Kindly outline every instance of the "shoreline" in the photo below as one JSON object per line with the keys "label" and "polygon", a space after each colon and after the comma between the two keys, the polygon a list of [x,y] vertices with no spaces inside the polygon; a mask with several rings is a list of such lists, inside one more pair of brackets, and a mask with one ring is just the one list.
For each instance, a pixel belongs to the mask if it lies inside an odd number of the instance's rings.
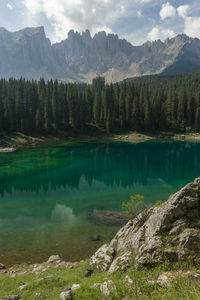
{"label": "shoreline", "polygon": [[41,143],[47,142],[64,141],[96,141],[106,140],[115,141],[122,141],[137,142],[141,142],[154,139],[153,137],[144,134],[136,133],[125,134],[121,135],[117,134],[107,135],[95,135],[97,136],[90,135],[68,136],[66,136],[66,134],[61,135],[63,134],[44,136],[28,136],[20,133],[16,133],[18,134],[11,136],[7,136],[0,138],[0,153],[11,153],[26,147],[34,147]]}
{"label": "shoreline", "polygon": [[150,134],[142,133],[132,132],[130,133],[121,134],[101,135],[95,135],[97,136],[90,135],[66,136],[66,134],[62,134],[45,136],[31,136],[25,135],[21,133],[18,133],[14,135],[2,137],[0,139],[0,153],[11,153],[26,147],[34,147],[41,143],[45,142],[64,141],[96,141],[106,140],[115,141],[119,141],[135,143],[143,142],[151,140],[155,140],[184,141],[200,141],[200,133],[179,134],[167,133]]}

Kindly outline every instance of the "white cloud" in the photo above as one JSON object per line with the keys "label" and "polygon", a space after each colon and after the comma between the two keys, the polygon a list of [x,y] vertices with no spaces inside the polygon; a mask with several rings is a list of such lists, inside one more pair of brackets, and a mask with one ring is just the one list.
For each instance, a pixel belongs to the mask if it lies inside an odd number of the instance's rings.
{"label": "white cloud", "polygon": [[196,37],[200,38],[200,17],[186,17],[185,20],[184,29],[184,33],[191,37]]}
{"label": "white cloud", "polygon": [[155,2],[155,0],[139,0],[143,3],[148,3]]}
{"label": "white cloud", "polygon": [[[96,32],[100,29],[103,29],[108,32],[111,32],[111,24],[120,18],[126,16],[129,10],[128,8],[132,6],[132,1],[128,0],[121,0],[117,1],[113,0],[75,0],[71,1],[67,0],[23,0],[26,7],[31,14],[36,14],[43,13],[47,17],[51,24],[54,28],[54,33],[52,37],[54,41],[66,38],[67,32],[72,29],[79,31],[86,29],[90,29],[93,35]],[[138,0],[135,0],[136,3]]]}
{"label": "white cloud", "polygon": [[155,27],[148,33],[148,40],[152,41],[159,40],[157,39],[165,40],[167,38],[171,38],[175,36],[175,32],[173,30],[161,28]]}
{"label": "white cloud", "polygon": [[148,40],[153,41],[159,39],[159,29],[156,27],[154,27],[148,34]]}
{"label": "white cloud", "polygon": [[99,29],[104,28],[106,32],[111,32],[112,25],[117,24],[117,20],[130,16],[135,16],[142,17],[141,9],[145,6],[151,6],[161,0],[87,0],[19,0],[24,4],[28,11],[27,12],[30,16],[30,20],[35,19],[41,20],[44,14],[53,29],[49,37],[55,42],[66,38],[69,30],[72,29],[79,32],[86,29],[90,30],[92,34],[96,33]]}
{"label": "white cloud", "polygon": [[177,8],[178,16],[184,19],[184,33],[189,36],[192,37],[196,37],[200,38],[200,17],[196,16],[190,17],[192,16],[188,16],[190,7],[189,5],[182,5]]}
{"label": "white cloud", "polygon": [[161,20],[164,20],[169,17],[174,17],[176,14],[176,8],[172,6],[168,1],[166,4],[163,4],[160,12],[160,16]]}
{"label": "white cloud", "polygon": [[189,5],[182,5],[178,7],[177,10],[179,17],[180,17],[184,19],[187,17],[188,13],[188,11],[190,7]]}
{"label": "white cloud", "polygon": [[13,6],[9,3],[8,2],[7,7],[8,9],[13,10]]}

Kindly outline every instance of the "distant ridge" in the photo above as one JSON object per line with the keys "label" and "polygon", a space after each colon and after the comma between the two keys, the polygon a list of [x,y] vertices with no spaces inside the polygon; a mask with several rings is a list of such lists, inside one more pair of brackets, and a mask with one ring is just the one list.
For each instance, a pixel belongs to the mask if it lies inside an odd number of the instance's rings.
{"label": "distant ridge", "polygon": [[44,27],[36,27],[34,28],[26,28],[16,32],[9,32],[4,28],[0,28],[0,77],[5,78],[13,77],[18,78],[22,76],[28,79],[38,79],[42,77],[46,79],[56,79],[68,82],[78,81],[85,82],[91,82],[93,78],[100,75],[105,77],[108,82],[116,82],[128,78],[146,75],[159,74],[173,75],[183,73],[188,73],[200,71],[200,40],[196,38],[191,38],[183,34],[164,41],[159,40],[152,42],[147,42],[140,46],[135,46],[123,39],[119,39],[116,34],[107,34],[103,31],[98,33],[91,37],[89,30],[87,30],[81,34],[72,30],[68,34],[67,39],[56,44],[52,44],[45,34]]}

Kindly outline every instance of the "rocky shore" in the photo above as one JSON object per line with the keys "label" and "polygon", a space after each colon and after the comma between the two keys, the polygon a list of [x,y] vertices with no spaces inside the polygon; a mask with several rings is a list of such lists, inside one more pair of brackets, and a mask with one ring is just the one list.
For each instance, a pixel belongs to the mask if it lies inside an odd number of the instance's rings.
{"label": "rocky shore", "polygon": [[71,263],[63,261],[58,255],[52,255],[46,263],[27,266],[15,266],[8,269],[0,263],[0,297],[5,300],[26,299],[90,299],[193,299],[200,299],[200,273],[199,269],[200,257],[200,178],[197,178],[172,196],[165,202],[155,207],[145,210],[120,229],[111,242],[100,247],[92,257],[87,261]]}
{"label": "rocky shore", "polygon": [[200,178],[197,178],[194,182],[187,185],[168,199],[169,200],[159,206],[144,211],[120,229],[109,245],[105,244],[93,255],[90,261],[92,266],[103,271],[114,272],[118,270],[123,271],[129,267],[133,267],[137,269],[145,267],[148,268],[154,267],[167,261],[171,263],[187,261],[189,259],[195,264],[199,264],[200,260]]}
{"label": "rocky shore", "polygon": [[94,141],[101,140],[116,141],[120,141],[134,143],[138,143],[150,140],[160,140],[183,141],[200,141],[200,133],[184,134],[175,134],[171,133],[157,134],[145,134],[134,132],[131,133],[124,134],[98,135],[94,136],[82,135],[68,135],[65,133],[56,135],[46,136],[41,136],[33,137],[22,134],[23,133],[18,133],[12,136],[0,137],[0,153],[9,153],[17,151],[19,149],[26,147],[35,146],[39,143],[45,142],[66,141],[72,141],[76,140],[81,141],[81,140]]}

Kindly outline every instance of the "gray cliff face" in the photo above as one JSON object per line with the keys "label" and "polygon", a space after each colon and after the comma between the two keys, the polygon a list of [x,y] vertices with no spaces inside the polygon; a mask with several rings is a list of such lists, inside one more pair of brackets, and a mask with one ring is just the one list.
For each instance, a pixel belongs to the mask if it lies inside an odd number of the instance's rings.
{"label": "gray cliff face", "polygon": [[119,231],[109,245],[104,245],[90,258],[90,264],[94,267],[104,271],[107,270],[111,273],[117,270],[124,270],[133,265],[137,268],[146,267],[152,267],[160,264],[166,261],[171,262],[186,261],[190,258],[190,262],[196,263],[200,263],[200,178],[197,178],[194,182],[187,185],[178,192],[169,198],[169,200],[160,206],[144,211],[135,218],[131,220],[123,227]]}
{"label": "gray cliff face", "polygon": [[0,76],[5,78],[14,77],[18,78],[22,76],[29,79],[38,79],[43,76],[45,79],[56,78],[65,81],[77,81],[90,82],[95,77],[100,75],[105,77],[108,82],[116,82],[128,78],[142,75],[163,73],[168,74],[175,74],[200,70],[200,40],[190,38],[185,35],[180,35],[172,39],[168,39],[164,42],[158,40],[154,42],[148,42],[140,46],[134,46],[125,40],[119,39],[117,35],[100,32],[91,37],[90,32],[87,30],[81,34],[72,30],[68,34],[68,38],[62,42],[51,45],[50,40],[46,37],[43,26],[36,28],[28,28],[15,32],[10,32],[3,28],[0,28]]}
{"label": "gray cliff face", "polygon": [[22,76],[31,79],[39,79],[40,77],[49,78],[55,78],[62,73],[61,64],[59,69],[59,63],[56,58],[52,50],[50,40],[46,38],[43,26],[37,28],[27,28],[13,33],[9,32],[2,28],[0,30],[0,76],[8,78],[9,77],[14,77],[18,78]]}

